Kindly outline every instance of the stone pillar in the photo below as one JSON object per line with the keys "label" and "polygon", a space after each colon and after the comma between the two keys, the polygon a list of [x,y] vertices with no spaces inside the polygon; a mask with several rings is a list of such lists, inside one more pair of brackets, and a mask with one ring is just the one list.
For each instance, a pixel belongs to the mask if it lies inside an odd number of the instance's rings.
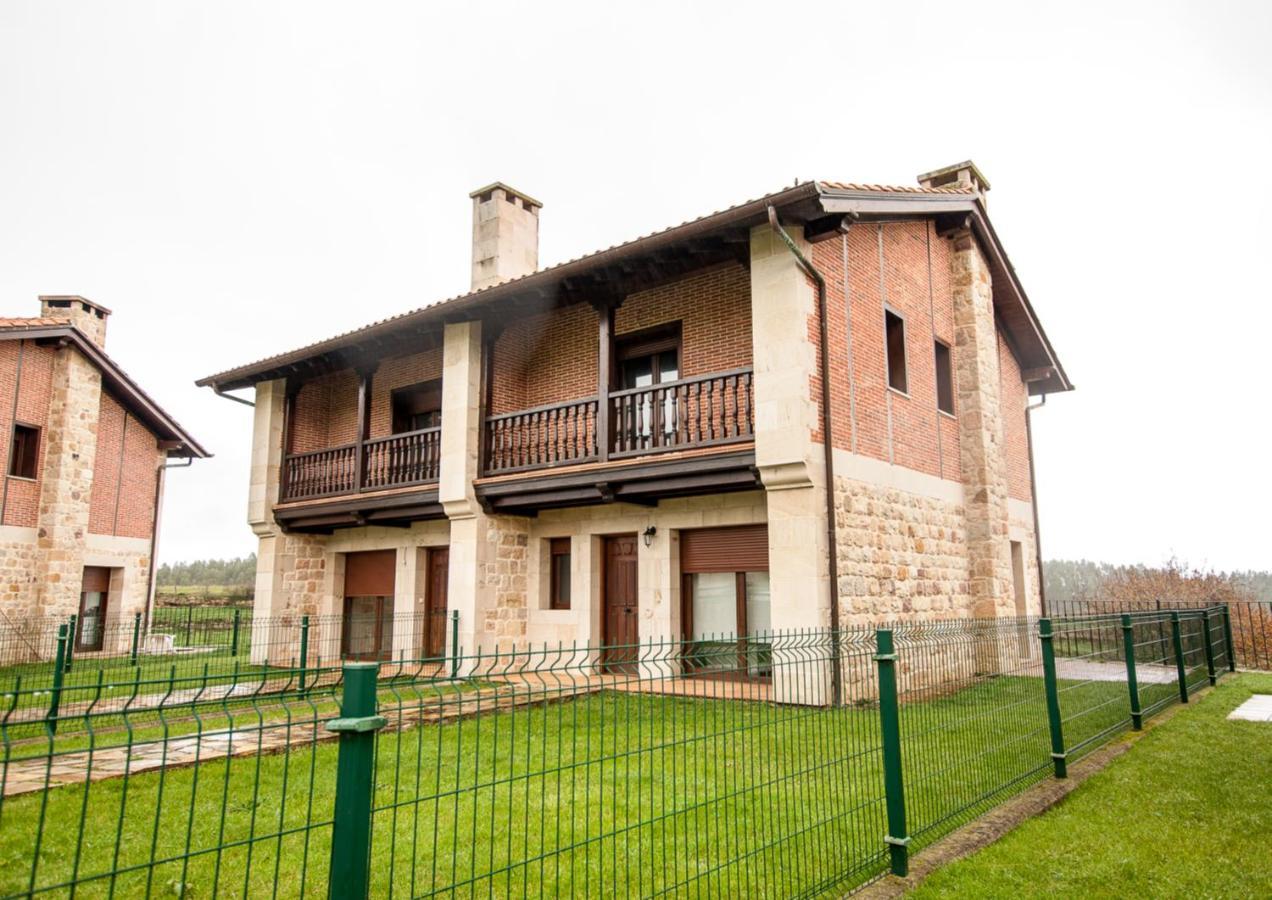
{"label": "stone pillar", "polygon": [[[830,592],[825,520],[825,477],[817,438],[818,416],[811,385],[816,371],[816,347],[808,326],[816,311],[816,292],[793,255],[769,225],[755,227],[751,234],[751,282],[754,368],[756,461],[766,490],[773,628],[775,632],[829,628]],[[823,703],[829,698],[829,665],[817,673],[809,672],[807,648],[794,649],[791,636],[775,640],[774,697],[783,702]],[[807,255],[811,254],[799,228],[791,228],[790,233]],[[801,662],[784,668],[783,660]]]}
{"label": "stone pillar", "polygon": [[101,373],[72,345],[58,349],[53,366],[50,406],[44,440],[37,539],[38,554],[36,571],[40,612],[45,615],[70,616],[78,611],[84,563],[84,547],[88,530],[101,389]]}
{"label": "stone pillar", "polygon": [[459,612],[459,644],[467,655],[476,649],[524,643],[528,613],[526,605],[528,574],[528,523],[523,517],[490,515],[482,510],[474,495],[473,480],[478,476],[481,438],[483,346],[481,322],[447,324],[444,335],[442,421],[439,499],[450,521],[450,547],[448,597],[450,608]]}
{"label": "stone pillar", "polygon": [[250,469],[247,520],[258,540],[257,563],[254,602],[254,617],[260,620],[283,614],[285,606],[282,585],[283,566],[286,556],[282,551],[283,541],[280,530],[272,517],[272,507],[278,496],[281,465],[286,382],[282,379],[257,383],[256,388]]}
{"label": "stone pillar", "polygon": [[1001,410],[998,341],[993,309],[991,273],[973,234],[966,229],[952,235],[951,289],[954,308],[960,456],[963,484],[972,615],[984,617],[1014,614],[1012,574],[1008,534],[1008,496]]}

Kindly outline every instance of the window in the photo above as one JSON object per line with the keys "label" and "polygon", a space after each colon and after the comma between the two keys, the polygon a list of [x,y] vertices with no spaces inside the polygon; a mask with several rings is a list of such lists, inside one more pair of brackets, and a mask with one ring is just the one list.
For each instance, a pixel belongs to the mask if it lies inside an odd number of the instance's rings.
{"label": "window", "polygon": [[13,441],[10,463],[9,475],[24,478],[33,479],[37,477],[37,466],[39,443],[39,428],[20,424],[14,424]]}
{"label": "window", "polygon": [[889,310],[885,310],[885,327],[888,385],[893,389],[902,393],[907,393],[907,382],[904,321],[901,316]]}
{"label": "window", "polygon": [[937,405],[939,410],[950,415],[954,415],[953,379],[951,353],[949,346],[938,340],[934,343],[937,396]]}
{"label": "window", "polygon": [[441,426],[441,379],[436,379],[393,390],[391,397],[393,434],[398,434]]}
{"label": "window", "polygon": [[[620,337],[615,347],[620,389],[643,388],[676,381],[681,377],[680,366],[681,329],[678,323]],[[631,446],[659,446],[672,443],[677,430],[676,400],[673,394],[667,392],[660,403],[656,402],[653,392],[643,392],[619,401],[617,415],[619,426],[626,434],[625,444]]]}
{"label": "window", "polygon": [[699,674],[769,677],[771,670],[771,648],[766,637],[772,626],[768,564],[768,534],[766,524],[715,529],[686,530],[680,533],[682,585],[682,632],[687,645],[686,668]]}
{"label": "window", "polygon": [[567,610],[571,608],[571,575],[570,537],[554,539],[549,540],[550,574],[549,579],[550,609]]}

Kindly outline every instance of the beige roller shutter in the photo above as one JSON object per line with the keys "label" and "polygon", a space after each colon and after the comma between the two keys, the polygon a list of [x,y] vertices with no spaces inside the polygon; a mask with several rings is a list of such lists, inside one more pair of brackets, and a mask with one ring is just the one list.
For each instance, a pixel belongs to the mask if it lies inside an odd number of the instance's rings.
{"label": "beige roller shutter", "polygon": [[345,596],[393,596],[395,592],[395,580],[396,550],[391,550],[349,553],[345,556]]}
{"label": "beige roller shutter", "polygon": [[686,574],[716,572],[767,571],[769,567],[767,524],[680,531],[681,571]]}

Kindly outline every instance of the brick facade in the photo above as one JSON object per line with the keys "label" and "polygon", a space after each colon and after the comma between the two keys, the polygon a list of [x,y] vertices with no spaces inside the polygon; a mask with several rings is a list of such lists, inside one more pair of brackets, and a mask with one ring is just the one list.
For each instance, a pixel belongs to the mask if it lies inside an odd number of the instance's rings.
{"label": "brick facade", "polygon": [[109,392],[103,391],[101,395],[89,522],[89,533],[148,539],[152,533],[156,494],[156,468],[163,464],[164,457],[157,447],[157,438],[136,417],[131,415]]}

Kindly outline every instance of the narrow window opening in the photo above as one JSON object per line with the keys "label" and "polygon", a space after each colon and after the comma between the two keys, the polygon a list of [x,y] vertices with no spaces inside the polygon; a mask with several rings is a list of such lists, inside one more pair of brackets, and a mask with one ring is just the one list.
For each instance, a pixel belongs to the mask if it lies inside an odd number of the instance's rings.
{"label": "narrow window opening", "polygon": [[393,390],[391,397],[393,434],[401,434],[440,426],[441,406],[441,379],[436,379]]}
{"label": "narrow window opening", "polygon": [[893,389],[902,393],[907,393],[907,380],[905,346],[904,322],[900,315],[885,309],[885,322],[888,384]]}
{"label": "narrow window opening", "polygon": [[938,340],[934,344],[937,394],[937,405],[939,410],[950,415],[954,415],[953,377],[951,353],[949,346]]}
{"label": "narrow window opening", "polygon": [[550,569],[550,608],[556,610],[567,610],[571,608],[571,586],[570,571],[571,567],[570,538],[554,538],[549,541]]}
{"label": "narrow window opening", "polygon": [[13,433],[13,447],[8,475],[35,480],[37,476],[37,466],[39,443],[39,429],[35,427],[15,423]]}

